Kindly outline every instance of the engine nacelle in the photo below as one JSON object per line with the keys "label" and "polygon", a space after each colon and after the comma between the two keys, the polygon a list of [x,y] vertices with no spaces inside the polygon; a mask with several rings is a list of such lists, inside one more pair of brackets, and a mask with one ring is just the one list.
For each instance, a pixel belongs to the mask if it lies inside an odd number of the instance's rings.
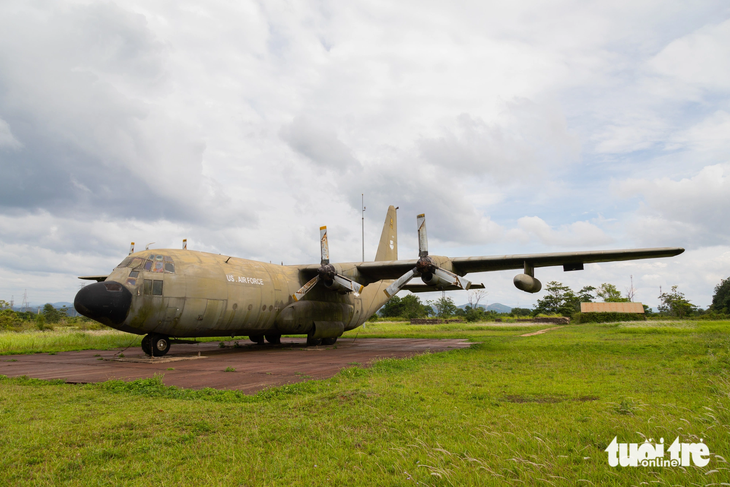
{"label": "engine nacelle", "polygon": [[325,288],[331,291],[336,291],[342,293],[346,293],[351,291],[351,289],[345,286],[336,280],[332,279],[334,280],[328,281],[322,281]]}
{"label": "engine nacelle", "polygon": [[513,280],[515,286],[519,289],[526,292],[531,293],[536,293],[540,291],[542,286],[540,281],[533,277],[526,274],[520,274],[515,276]]}
{"label": "engine nacelle", "polygon": [[425,272],[427,273],[422,274],[421,278],[424,283],[429,286],[440,287],[445,287],[453,285],[454,283],[441,278],[435,274],[430,272]]}

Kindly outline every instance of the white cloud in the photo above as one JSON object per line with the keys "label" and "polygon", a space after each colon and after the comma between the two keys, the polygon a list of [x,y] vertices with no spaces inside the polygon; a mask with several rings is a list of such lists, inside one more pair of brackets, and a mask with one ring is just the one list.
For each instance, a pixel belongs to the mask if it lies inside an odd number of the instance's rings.
{"label": "white cloud", "polygon": [[726,163],[705,167],[692,177],[679,180],[673,180],[665,177],[653,180],[639,179],[628,179],[617,184],[616,190],[619,197],[639,197],[644,203],[632,223],[631,233],[635,235],[642,241],[656,241],[659,235],[673,242],[684,242],[688,246],[724,244],[730,241],[730,236],[727,231],[727,216],[730,212],[730,166]]}
{"label": "white cloud", "polygon": [[661,75],[674,78],[689,86],[709,90],[725,92],[730,84],[730,58],[727,54],[728,45],[730,45],[730,20],[725,20],[714,25],[707,25],[690,34],[674,40],[668,45],[649,62],[649,66]]}
{"label": "white cloud", "polygon": [[567,247],[580,248],[590,246],[599,246],[613,243],[613,239],[608,236],[596,225],[587,221],[580,221],[567,225],[562,225],[556,229],[552,227],[539,217],[523,217],[518,220],[518,228],[509,231],[507,237],[524,243],[536,239],[543,245],[551,247]]}

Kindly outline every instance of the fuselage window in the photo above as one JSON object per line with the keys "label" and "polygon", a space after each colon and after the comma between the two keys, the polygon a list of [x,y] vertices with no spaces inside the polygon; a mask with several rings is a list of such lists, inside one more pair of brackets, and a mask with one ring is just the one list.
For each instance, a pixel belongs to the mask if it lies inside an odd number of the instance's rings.
{"label": "fuselage window", "polygon": [[152,294],[155,295],[162,295],[163,293],[163,281],[161,280],[155,280],[153,281]]}
{"label": "fuselage window", "polygon": [[128,286],[136,286],[137,276],[138,278],[139,273],[140,272],[136,270],[132,270],[130,273],[128,278],[126,282]]}

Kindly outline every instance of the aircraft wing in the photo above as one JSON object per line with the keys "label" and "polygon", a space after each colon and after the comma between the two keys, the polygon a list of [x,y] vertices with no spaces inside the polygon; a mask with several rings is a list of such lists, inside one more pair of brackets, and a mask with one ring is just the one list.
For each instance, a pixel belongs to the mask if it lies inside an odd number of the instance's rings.
{"label": "aircraft wing", "polygon": [[[581,270],[584,264],[668,257],[676,256],[684,252],[684,248],[650,248],[648,249],[636,249],[555,253],[506,255],[499,256],[440,258],[434,255],[434,260],[444,259],[442,265],[448,269],[449,263],[452,271],[457,274],[463,276],[469,273],[495,271],[515,269],[523,269],[526,265],[536,267],[563,266],[565,270]],[[357,264],[358,271],[363,275],[373,280],[386,279],[396,279],[415,267],[416,259],[410,260],[368,262]]]}

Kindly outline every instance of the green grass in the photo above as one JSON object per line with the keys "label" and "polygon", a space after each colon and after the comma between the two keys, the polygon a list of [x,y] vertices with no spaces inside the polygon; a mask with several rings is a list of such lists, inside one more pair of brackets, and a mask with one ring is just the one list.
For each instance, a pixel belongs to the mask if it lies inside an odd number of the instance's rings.
{"label": "green grass", "polygon": [[[367,369],[353,365],[329,380],[312,381],[265,390],[255,395],[209,389],[196,391],[164,386],[160,377],[130,382],[112,381],[91,385],[69,385],[24,378],[0,380],[0,485],[411,485],[641,485],[719,485],[730,480],[730,414],[730,322],[569,325],[532,338],[518,336],[541,328],[462,324],[425,326],[368,323],[358,336],[468,337],[475,342],[473,348],[398,360],[380,360]],[[616,435],[620,442],[640,442],[645,438],[698,442],[701,437],[713,454],[706,468],[609,468],[604,450]]]}
{"label": "green grass", "polygon": [[[30,330],[19,332],[8,331],[0,332],[0,355],[26,354],[33,353],[55,353],[67,351],[90,350],[104,350],[123,349],[131,347],[140,348],[142,336],[110,329],[100,330],[83,330],[67,327],[59,328],[49,331]],[[196,340],[202,342],[220,341],[222,337],[203,337]],[[249,343],[247,337],[235,337],[245,343]],[[230,336],[223,340],[233,340]]]}
{"label": "green grass", "polygon": [[104,330],[84,331],[67,328],[58,328],[53,331],[0,332],[0,355],[36,353],[48,353],[91,349],[108,350],[118,348],[125,348],[129,346],[139,347],[142,337],[114,330]]}

